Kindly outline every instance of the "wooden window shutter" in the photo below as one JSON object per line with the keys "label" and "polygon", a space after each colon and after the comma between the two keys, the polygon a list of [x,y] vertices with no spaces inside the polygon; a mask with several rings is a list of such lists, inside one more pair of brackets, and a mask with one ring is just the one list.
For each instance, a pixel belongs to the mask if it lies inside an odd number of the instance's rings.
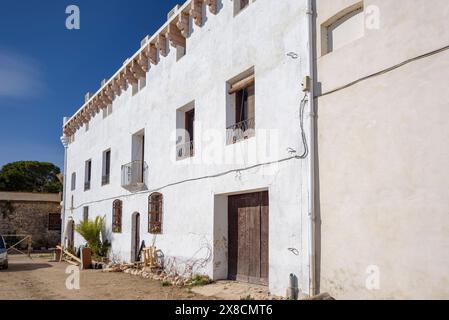
{"label": "wooden window shutter", "polygon": [[113,225],[112,229],[113,233],[121,233],[122,231],[122,201],[120,200],[116,200],[113,204]]}
{"label": "wooden window shutter", "polygon": [[162,232],[162,226],[163,204],[163,198],[162,194],[156,193],[149,196],[149,224],[148,228],[149,233],[154,234],[161,234]]}

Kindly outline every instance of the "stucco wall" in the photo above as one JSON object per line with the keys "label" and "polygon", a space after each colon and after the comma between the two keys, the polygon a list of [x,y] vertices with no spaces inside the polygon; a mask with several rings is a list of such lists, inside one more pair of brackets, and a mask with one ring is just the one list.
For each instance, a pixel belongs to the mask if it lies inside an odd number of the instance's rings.
{"label": "stucco wall", "polygon": [[[449,277],[447,272],[449,263],[449,172],[447,165],[449,158],[448,140],[449,94],[447,87],[449,80],[449,52],[446,51],[410,64],[329,95],[319,98],[318,107],[320,208],[321,220],[321,291],[327,291],[337,298],[367,299],[384,299],[449,298]],[[448,45],[449,7],[446,0],[421,1],[417,0],[392,1],[388,0],[365,1],[365,6],[376,5],[380,8],[381,30],[368,30],[363,38],[318,59],[319,82],[324,93],[363,77],[414,57]],[[319,0],[318,5],[317,27],[339,11],[358,1]],[[369,291],[365,283],[373,284],[369,271],[379,272],[379,287]]]}
{"label": "stucco wall", "polygon": [[[174,262],[182,270],[186,261],[207,260],[204,264],[200,263],[195,270],[219,279],[226,276],[226,233],[225,199],[228,194],[258,190],[268,190],[270,199],[270,238],[269,242],[270,290],[276,294],[285,295],[290,273],[294,273],[300,280],[300,289],[305,292],[308,288],[307,271],[307,160],[291,160],[278,164],[187,182],[183,180],[213,175],[230,170],[291,157],[289,150],[296,150],[298,155],[303,152],[299,126],[299,108],[303,94],[300,90],[301,81],[308,71],[307,48],[307,25],[305,1],[291,0],[276,1],[272,0],[256,1],[234,18],[233,1],[219,1],[219,13],[213,16],[205,7],[206,20],[201,28],[195,25],[187,42],[187,55],[177,61],[174,49],[147,73],[146,86],[134,96],[130,88],[113,102],[113,113],[104,120],[101,114],[92,119],[88,133],[81,127],[68,149],[67,173],[77,172],[77,190],[67,192],[68,209],[73,195],[74,208],[66,210],[66,218],[72,216],[77,224],[82,217],[83,206],[89,206],[90,217],[106,214],[107,228],[111,228],[112,201],[119,198],[123,200],[123,233],[108,235],[112,240],[112,257],[118,260],[129,260],[131,247],[131,216],[133,212],[141,212],[141,239],[156,246],[163,251],[167,262]],[[226,127],[227,81],[252,67],[256,70],[256,130],[270,130],[271,139],[267,143],[264,131],[257,131],[255,138],[227,147],[225,139]],[[141,194],[131,194],[120,186],[120,166],[131,161],[131,135],[145,128],[145,160],[149,166],[148,191]],[[181,161],[175,161],[175,132],[177,124],[177,110],[195,100],[195,158]],[[148,196],[152,189],[164,195],[163,234],[158,236],[148,234]],[[111,184],[101,187],[101,153],[111,147]],[[93,169],[91,191],[83,192],[84,162],[92,158]],[[234,161],[233,154],[242,154],[243,161]],[[287,53],[298,53],[298,59],[292,59]],[[75,244],[80,245],[83,241],[77,234]],[[271,144],[270,152],[266,154],[267,144]],[[297,249],[298,255],[292,254],[292,248]],[[218,140],[211,140],[218,134]]]}

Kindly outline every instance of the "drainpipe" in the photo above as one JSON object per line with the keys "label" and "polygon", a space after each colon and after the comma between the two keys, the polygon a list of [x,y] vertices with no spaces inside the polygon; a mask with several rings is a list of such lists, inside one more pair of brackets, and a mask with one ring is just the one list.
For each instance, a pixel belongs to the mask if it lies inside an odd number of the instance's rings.
{"label": "drainpipe", "polygon": [[[64,243],[65,221],[66,211],[66,193],[67,187],[66,189],[67,181],[67,151],[69,142],[69,138],[64,134],[60,139],[64,147],[64,166],[63,171],[64,169],[63,182],[63,201],[61,222],[61,244],[63,247]],[[63,123],[64,121],[64,125],[68,119],[69,118],[64,118]]]}
{"label": "drainpipe", "polygon": [[318,294],[317,290],[316,267],[316,237],[315,233],[316,227],[316,182],[315,178],[316,166],[316,150],[315,145],[316,141],[315,130],[315,119],[316,115],[315,108],[315,84],[316,80],[315,63],[315,47],[314,32],[315,28],[314,23],[314,0],[308,0],[307,8],[309,36],[308,41],[309,48],[310,88],[309,97],[310,111],[309,120],[310,136],[309,187],[309,246],[308,250],[309,260],[309,295],[312,296]]}

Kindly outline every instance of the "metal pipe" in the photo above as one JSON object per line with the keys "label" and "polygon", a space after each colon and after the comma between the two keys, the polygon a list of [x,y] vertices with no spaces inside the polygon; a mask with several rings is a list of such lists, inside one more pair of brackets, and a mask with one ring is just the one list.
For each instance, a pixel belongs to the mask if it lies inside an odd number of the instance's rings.
{"label": "metal pipe", "polygon": [[[69,141],[68,137],[64,134],[60,139],[64,147],[64,166],[63,171],[64,169],[63,180],[63,199],[62,214],[61,221],[62,219],[61,228],[61,244],[63,247],[64,243],[65,222],[66,206],[66,193],[67,187],[66,189],[67,183],[67,152]],[[64,121],[64,126],[69,118],[64,118],[63,123]]]}
{"label": "metal pipe", "polygon": [[315,171],[316,167],[316,150],[315,145],[316,141],[315,130],[315,119],[316,115],[315,110],[315,85],[316,81],[315,62],[315,42],[314,37],[315,33],[314,18],[314,0],[308,0],[307,8],[309,36],[308,43],[309,47],[310,89],[309,96],[310,112],[309,119],[310,123],[309,127],[310,131],[310,139],[309,182],[309,253],[309,295],[313,296],[317,294],[316,263],[316,237],[315,233],[316,227],[316,189]]}

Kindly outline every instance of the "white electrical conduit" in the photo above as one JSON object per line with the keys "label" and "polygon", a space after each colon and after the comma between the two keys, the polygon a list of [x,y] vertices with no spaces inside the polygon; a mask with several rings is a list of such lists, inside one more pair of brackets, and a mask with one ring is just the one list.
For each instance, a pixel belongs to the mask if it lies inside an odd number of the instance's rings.
{"label": "white electrical conduit", "polygon": [[315,223],[316,219],[315,186],[315,167],[316,163],[315,158],[316,153],[315,148],[315,91],[314,87],[316,79],[314,64],[315,63],[314,32],[314,11],[313,0],[308,0],[307,10],[309,35],[308,43],[309,47],[310,88],[309,97],[310,113],[309,117],[310,123],[310,136],[309,187],[309,242],[308,248],[309,264],[309,295],[312,296],[318,294],[317,290],[316,267],[316,248]]}

